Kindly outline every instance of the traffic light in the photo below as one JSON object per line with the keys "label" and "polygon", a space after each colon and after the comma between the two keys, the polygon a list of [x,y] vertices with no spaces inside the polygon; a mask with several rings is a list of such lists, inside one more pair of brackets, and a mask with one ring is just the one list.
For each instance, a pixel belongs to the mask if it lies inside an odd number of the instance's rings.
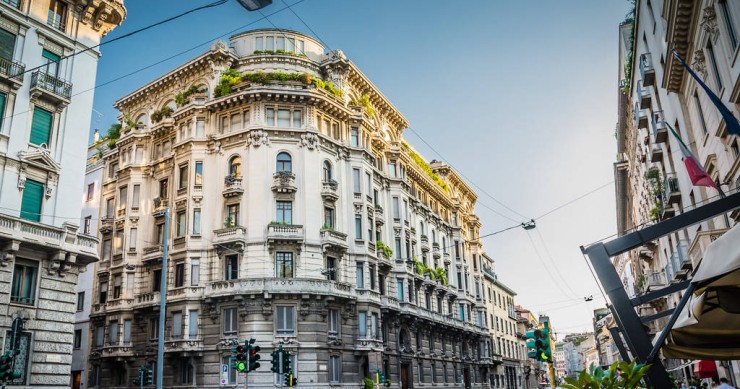
{"label": "traffic light", "polygon": [[529,350],[528,357],[539,361],[548,362],[552,362],[550,351],[549,328],[541,328],[526,333],[527,340],[526,344]]}
{"label": "traffic light", "polygon": [[271,371],[275,373],[280,373],[279,362],[280,364],[280,352],[277,350],[275,350],[271,352],[271,362],[272,364]]}
{"label": "traffic light", "polygon": [[144,367],[143,365],[144,373],[144,385],[152,385],[154,384],[153,373],[151,366],[149,366],[145,365]]}
{"label": "traffic light", "polygon": [[291,360],[292,354],[288,351],[284,351],[282,354],[283,371],[281,372],[287,375],[293,373],[292,368]]}
{"label": "traffic light", "polygon": [[284,379],[285,380],[284,382],[285,386],[287,386],[291,387],[297,385],[297,378],[292,376],[292,374],[285,374]]}
{"label": "traffic light", "polygon": [[250,347],[249,354],[249,362],[248,371],[251,371],[255,370],[260,367],[260,363],[256,362],[262,357],[257,353],[261,350],[261,346],[251,346],[250,344],[249,349]]}
{"label": "traffic light", "polygon": [[546,362],[551,363],[553,362],[551,345],[550,330],[548,321],[544,321],[544,326],[545,336],[540,352],[540,356],[542,357],[542,361]]}
{"label": "traffic light", "polygon": [[11,372],[12,359],[7,353],[0,356],[0,381],[6,381],[9,376],[10,376]]}
{"label": "traffic light", "polygon": [[378,370],[377,373],[377,380],[379,384],[385,383],[385,378],[384,373]]}
{"label": "traffic light", "polygon": [[234,349],[236,353],[235,356],[236,361],[234,366],[237,370],[237,371],[241,373],[245,372],[248,368],[247,364],[248,356],[249,352],[247,347],[240,345]]}

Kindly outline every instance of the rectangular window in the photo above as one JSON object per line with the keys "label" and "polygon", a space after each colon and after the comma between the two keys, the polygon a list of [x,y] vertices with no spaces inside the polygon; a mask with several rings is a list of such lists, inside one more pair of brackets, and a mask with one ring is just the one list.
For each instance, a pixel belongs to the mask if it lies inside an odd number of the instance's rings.
{"label": "rectangular window", "polygon": [[392,177],[397,177],[397,167],[396,162],[397,161],[393,160],[389,162],[389,173],[391,176]]}
{"label": "rectangular window", "polygon": [[153,271],[152,280],[153,284],[152,285],[152,290],[155,292],[159,292],[161,289],[161,283],[162,279],[161,274],[162,276],[162,271],[161,269],[157,269]]}
{"label": "rectangular window", "polygon": [[114,279],[113,299],[118,299],[121,297],[122,285],[122,275],[119,274],[114,276],[113,281]]}
{"label": "rectangular window", "polygon": [[181,339],[182,337],[182,312],[174,312],[173,314],[172,325],[171,338],[176,339]]}
{"label": "rectangular window", "polygon": [[369,265],[369,269],[370,289],[375,291],[376,287],[376,269],[375,265]]}
{"label": "rectangular window", "polygon": [[712,72],[715,78],[716,86],[717,87],[716,92],[718,94],[720,93],[723,87],[721,77],[719,71],[718,65],[713,46],[710,39],[707,43],[706,50],[708,54],[708,60],[712,68]]}
{"label": "rectangular window", "polygon": [[191,280],[191,286],[198,286],[199,284],[199,271],[200,273],[199,266],[199,259],[191,259],[191,274],[190,272]]}
{"label": "rectangular window", "polygon": [[127,205],[127,196],[128,190],[127,186],[122,186],[119,191],[119,195],[118,208],[121,209],[125,209]]}
{"label": "rectangular window", "polygon": [[277,306],[276,309],[277,313],[276,318],[277,322],[276,329],[276,334],[279,336],[295,336],[294,317],[294,306]]}
{"label": "rectangular window", "polygon": [[30,144],[38,146],[43,144],[48,147],[50,142],[53,114],[49,111],[36,107],[35,106],[33,113],[31,132],[29,142]]}
{"label": "rectangular window", "polygon": [[355,239],[357,240],[361,240],[362,238],[362,216],[360,215],[355,215]]}
{"label": "rectangular window", "polygon": [[111,198],[106,199],[106,218],[111,219],[115,217],[115,199],[111,197]]}
{"label": "rectangular window", "polygon": [[240,129],[241,127],[241,115],[238,113],[230,115],[230,132],[234,132]]}
{"label": "rectangular window", "polygon": [[94,197],[95,187],[95,183],[92,183],[87,186],[87,192],[86,201],[92,201]]}
{"label": "rectangular window", "polygon": [[41,220],[41,212],[45,189],[44,191],[45,184],[30,179],[26,179],[25,186],[22,192],[22,199],[20,217],[26,220],[38,222]]}
{"label": "rectangular window", "polygon": [[286,128],[291,126],[290,119],[291,119],[291,115],[290,110],[286,109],[278,109],[277,116],[277,126],[280,127],[284,127]]}
{"label": "rectangular window", "polygon": [[738,39],[736,30],[733,22],[732,17],[727,0],[720,0],[718,4],[727,30],[728,35],[731,45],[733,51],[737,48],[738,44]]}
{"label": "rectangular window", "polygon": [[364,264],[360,263],[358,263],[356,267],[356,286],[359,290],[364,288]]}
{"label": "rectangular window", "polygon": [[400,220],[399,197],[393,197],[392,200],[392,208],[393,218],[396,220]]}
{"label": "rectangular window", "polygon": [[329,379],[331,383],[337,383],[341,382],[341,360],[340,356],[332,355],[330,358],[329,375]]}
{"label": "rectangular window", "polygon": [[276,221],[281,224],[292,224],[292,201],[276,201]]}
{"label": "rectangular window", "polygon": [[67,15],[67,4],[62,1],[58,0],[51,0],[48,13],[47,24],[52,27],[61,31],[66,31]]}
{"label": "rectangular window", "polygon": [[133,294],[134,288],[134,273],[127,273],[126,276],[126,297],[131,298],[135,295]]}
{"label": "rectangular window", "polygon": [[370,319],[371,317],[370,335],[372,339],[378,339],[379,333],[378,334],[378,329],[379,317],[377,313],[372,313]]}
{"label": "rectangular window", "polygon": [[17,259],[14,268],[13,279],[12,283],[11,296],[10,301],[18,303],[32,305],[35,303],[36,280],[38,269],[38,264],[33,262]]}
{"label": "rectangular window", "polygon": [[81,348],[82,338],[82,331],[81,329],[78,329],[74,330],[74,339],[73,348],[75,349],[79,349]]}
{"label": "rectangular window", "polygon": [[90,235],[91,233],[91,220],[92,222],[91,216],[88,216],[83,219],[83,234]]}
{"label": "rectangular window", "polygon": [[123,341],[124,345],[130,345],[131,343],[131,327],[132,321],[129,319],[125,320],[124,319],[123,334]]}
{"label": "rectangular window", "polygon": [[269,126],[275,126],[275,110],[272,108],[266,108],[265,111],[265,124]]}
{"label": "rectangular window", "polygon": [[404,211],[404,221],[407,221],[408,223],[409,217],[409,209],[408,202],[405,198],[403,201]]}
{"label": "rectangular window", "polygon": [[188,335],[189,339],[197,339],[198,335],[198,310],[189,310],[188,315]]}
{"label": "rectangular window", "polygon": [[242,112],[242,117],[243,127],[245,127],[245,129],[250,122],[250,111],[248,110],[246,110]]}
{"label": "rectangular window", "polygon": [[359,311],[358,314],[358,321],[359,331],[358,329],[359,334],[358,334],[360,339],[364,339],[367,338],[367,313],[364,311]]}
{"label": "rectangular window", "polygon": [[335,309],[329,309],[328,320],[328,331],[329,335],[335,335],[335,336],[339,334],[340,323],[339,318],[339,310]]}
{"label": "rectangular window", "polygon": [[396,287],[397,291],[397,296],[399,301],[402,302],[406,301],[404,298],[404,283],[402,279],[398,278]]}
{"label": "rectangular window", "polygon": [[[0,57],[9,61],[13,60],[14,49],[15,45],[16,35],[13,34],[3,29],[0,29]],[[9,4],[17,6],[19,5],[19,0],[10,0],[11,1]],[[11,76],[15,74],[8,72]],[[8,0],[6,0],[4,2],[8,4]]]}
{"label": "rectangular window", "polygon": [[139,206],[140,188],[140,184],[139,186],[138,184],[133,186],[132,197],[132,210],[138,210]]}
{"label": "rectangular window", "polygon": [[189,173],[188,164],[184,164],[179,167],[179,185],[178,189],[183,189],[187,188],[188,184]]}
{"label": "rectangular window", "polygon": [[359,147],[359,129],[356,127],[352,127],[350,131],[350,145],[353,147]]}
{"label": "rectangular window", "polygon": [[402,259],[401,240],[401,238],[400,237],[396,237],[395,240],[395,258],[398,259]]}
{"label": "rectangular window", "polygon": [[118,321],[110,321],[109,324],[109,341],[111,345],[118,345],[119,341],[119,336]]}
{"label": "rectangular window", "polygon": [[179,237],[184,236],[186,233],[186,211],[178,211],[176,215],[177,224],[176,227],[176,236]]}
{"label": "rectangular window", "polygon": [[164,179],[159,181],[159,197],[163,199],[167,199],[168,197],[168,179]]}
{"label": "rectangular window", "polygon": [[372,178],[371,174],[366,172],[366,188],[368,197],[369,197],[373,190],[372,185]]}
{"label": "rectangular window", "polygon": [[159,319],[157,318],[152,318],[150,319],[149,332],[150,340],[157,340],[158,338],[159,323]]}
{"label": "rectangular window", "polygon": [[336,281],[336,259],[333,257],[327,257],[326,264],[326,270],[327,280],[332,281]]}
{"label": "rectangular window", "polygon": [[97,325],[95,329],[95,347],[100,348],[104,346],[105,338],[105,326],[103,325]]}
{"label": "rectangular window", "polygon": [[220,118],[219,129],[220,133],[224,133],[228,131],[229,127],[229,117],[227,116],[223,116],[221,117]]}
{"label": "rectangular window", "polygon": [[180,262],[175,265],[175,287],[180,287],[184,286],[184,280],[185,276],[184,272],[185,266],[184,262]]}
{"label": "rectangular window", "polygon": [[332,229],[334,228],[334,210],[333,208],[325,207],[325,209],[324,214],[325,212],[324,224],[323,228]]}
{"label": "rectangular window", "polygon": [[355,194],[359,194],[361,193],[360,174],[360,169],[355,168],[354,167],[352,171],[353,183],[354,192]]}
{"label": "rectangular window", "polygon": [[238,254],[234,254],[230,255],[225,255],[225,273],[224,280],[234,280],[238,279]]}
{"label": "rectangular window", "polygon": [[302,112],[299,110],[293,110],[292,113],[292,127],[295,128],[301,128],[302,126]]}
{"label": "rectangular window", "polygon": [[223,323],[223,336],[233,336],[237,334],[238,330],[238,325],[237,308],[225,308],[223,311],[223,317],[222,315]]}
{"label": "rectangular window", "polygon": [[462,303],[460,303],[459,306],[459,318],[460,320],[465,321],[465,305]]}
{"label": "rectangular window", "polygon": [[108,287],[108,283],[106,282],[101,282],[99,288],[99,298],[98,303],[101,304],[105,304],[107,300]]}
{"label": "rectangular window", "polygon": [[76,309],[78,312],[84,310],[85,300],[85,292],[83,291],[77,293],[77,305]]}
{"label": "rectangular window", "polygon": [[138,234],[137,228],[131,228],[129,232],[130,233],[129,240],[129,250],[130,252],[134,252],[136,251],[137,241],[137,232]]}
{"label": "rectangular window", "polygon": [[203,162],[201,161],[196,161],[195,164],[194,184],[197,185],[202,185],[203,177]]}
{"label": "rectangular window", "polygon": [[196,138],[203,138],[205,134],[205,121],[201,119],[197,119],[199,120],[196,120],[195,133]]}
{"label": "rectangular window", "polygon": [[114,253],[117,254],[121,254],[123,250],[123,231],[122,229],[120,230],[116,230],[114,236]]}
{"label": "rectangular window", "polygon": [[239,208],[239,204],[231,204],[227,206],[227,215],[225,223],[227,227],[239,226],[240,221],[239,214],[240,216]]}
{"label": "rectangular window", "polygon": [[293,278],[293,252],[276,252],[276,277],[281,278]]}

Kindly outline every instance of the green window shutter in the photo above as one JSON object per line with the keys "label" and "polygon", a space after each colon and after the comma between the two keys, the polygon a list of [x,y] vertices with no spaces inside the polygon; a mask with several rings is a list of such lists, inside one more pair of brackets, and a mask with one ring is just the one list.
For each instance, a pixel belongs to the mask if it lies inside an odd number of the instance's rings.
{"label": "green window shutter", "polygon": [[40,182],[28,179],[27,178],[23,191],[21,209],[21,218],[32,221],[40,222],[40,217],[43,199],[44,188],[44,184]]}
{"label": "green window shutter", "polygon": [[1,128],[5,111],[6,98],[6,94],[2,93],[0,93],[0,128]]}
{"label": "green window shutter", "polygon": [[49,143],[52,123],[52,113],[43,109],[36,107],[34,109],[31,132],[30,141],[31,144],[38,145],[45,144],[49,147]]}

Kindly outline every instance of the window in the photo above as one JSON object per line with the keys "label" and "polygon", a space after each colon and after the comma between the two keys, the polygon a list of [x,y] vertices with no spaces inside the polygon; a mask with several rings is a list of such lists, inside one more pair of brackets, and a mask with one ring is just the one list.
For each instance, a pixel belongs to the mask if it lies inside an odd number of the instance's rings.
{"label": "window", "polygon": [[366,192],[368,196],[369,197],[373,190],[372,185],[372,179],[371,174],[366,172],[366,186],[367,192]]}
{"label": "window", "polygon": [[189,165],[185,164],[179,167],[179,189],[183,189],[187,188],[188,184],[189,172],[188,166]]}
{"label": "window", "polygon": [[714,49],[710,39],[707,43],[706,50],[708,54],[708,61],[710,64],[715,79],[717,90],[715,91],[719,94],[723,88],[718,66],[717,61],[714,50]]}
{"label": "window", "polygon": [[138,210],[139,206],[140,188],[140,184],[139,186],[138,184],[133,186],[132,197],[132,210]]}
{"label": "window", "polygon": [[392,209],[393,217],[396,221],[400,220],[399,197],[393,197],[392,200]]}
{"label": "window", "polygon": [[234,280],[238,279],[238,254],[234,254],[230,255],[225,255],[225,271],[224,280]]}
{"label": "window", "polygon": [[330,382],[335,383],[341,382],[341,361],[340,356],[330,355],[329,378]]}
{"label": "window", "polygon": [[13,279],[11,293],[11,301],[17,303],[33,305],[35,302],[36,278],[37,276],[38,264],[34,262],[17,259],[14,268]]}
{"label": "window", "polygon": [[77,293],[77,304],[76,311],[82,311],[84,310],[85,300],[85,292],[83,291]]}
{"label": "window", "polygon": [[198,335],[198,310],[189,310],[188,315],[188,335],[189,339],[197,339]]}
{"label": "window", "polygon": [[27,220],[38,222],[41,220],[41,214],[44,192],[44,184],[40,182],[29,179],[27,179],[23,190],[20,217]]}
{"label": "window", "polygon": [[192,234],[195,235],[200,235],[201,231],[201,225],[200,227],[201,219],[201,210],[200,208],[197,208],[193,209],[193,219]]}
{"label": "window", "polygon": [[92,201],[94,197],[95,187],[95,183],[90,183],[92,184],[88,184],[87,188],[87,192],[86,201]]}
{"label": "window", "polygon": [[177,224],[176,229],[176,235],[177,237],[181,237],[185,235],[186,233],[186,211],[178,211],[176,215]]}
{"label": "window", "polygon": [[83,234],[90,235],[91,231],[91,216],[88,216],[83,219]]}
{"label": "window", "polygon": [[276,329],[276,334],[279,336],[295,336],[294,321],[294,306],[277,306],[276,309],[277,313],[276,318],[277,322]]}
{"label": "window", "polygon": [[333,257],[327,257],[326,262],[326,269],[325,271],[327,276],[327,280],[332,281],[336,281],[336,259]]}
{"label": "window", "polygon": [[191,286],[198,286],[199,284],[199,259],[191,259]]}
{"label": "window", "polygon": [[239,113],[235,113],[230,116],[230,132],[234,132],[240,129],[241,127],[241,116]]}
{"label": "window", "polygon": [[282,152],[277,155],[276,162],[276,172],[292,172],[292,160],[289,154],[285,152]]}
{"label": "window", "polygon": [[161,283],[162,279],[161,274],[162,276],[162,271],[161,269],[157,269],[153,271],[152,282],[153,282],[152,286],[152,290],[155,292],[159,292],[161,289]]}
{"label": "window", "polygon": [[150,340],[157,340],[159,335],[158,336],[159,330],[159,319],[157,318],[152,318],[150,319],[149,332]]}
{"label": "window", "polygon": [[220,118],[220,122],[219,129],[220,133],[226,133],[229,128],[229,117],[227,116],[223,116],[221,117]]}
{"label": "window", "polygon": [[196,162],[195,163],[194,180],[194,184],[197,185],[202,185],[203,173],[203,163],[202,161],[198,161]]}
{"label": "window", "polygon": [[276,219],[277,223],[282,224],[292,224],[292,201],[276,201]]}
{"label": "window", "polygon": [[104,346],[105,338],[105,326],[103,325],[97,325],[95,329],[95,345],[98,349],[99,348]]}
{"label": "window", "polygon": [[266,108],[265,113],[265,121],[266,125],[275,126],[275,110],[272,108]]}
{"label": "window", "polygon": [[323,179],[324,181],[328,181],[332,180],[332,167],[330,162],[328,161],[324,161],[323,166]]}
{"label": "window", "polygon": [[358,331],[358,335],[360,339],[364,339],[367,338],[367,312],[365,311],[359,311],[358,314],[358,324],[359,328]]}
{"label": "window", "polygon": [[67,13],[67,4],[61,1],[57,0],[51,0],[48,13],[47,24],[52,27],[62,31],[66,31]]}
{"label": "window", "polygon": [[398,300],[402,302],[406,301],[404,298],[404,283],[402,279],[398,278],[396,287]]}
{"label": "window", "polygon": [[370,288],[370,289],[375,291],[376,287],[376,269],[375,265],[370,264],[369,267]]}
{"label": "window", "polygon": [[111,345],[118,345],[119,341],[119,334],[118,321],[110,321],[109,324],[109,341]]}
{"label": "window", "polygon": [[115,199],[111,197],[111,198],[106,199],[106,218],[110,219],[114,218],[115,214]]}
{"label": "window", "polygon": [[356,286],[359,290],[364,288],[364,264],[362,263],[358,263],[356,267]]}
{"label": "window", "polygon": [[353,168],[353,184],[354,192],[357,196],[361,193],[360,174],[360,169],[356,168]]}
{"label": "window", "polygon": [[205,129],[205,121],[199,118],[196,122],[195,133],[197,138],[202,138],[204,137]]}
{"label": "window", "polygon": [[328,331],[329,335],[337,336],[339,333],[340,324],[339,319],[339,310],[335,309],[329,309],[328,326]]}
{"label": "window", "polygon": [[334,227],[334,221],[335,217],[334,214],[335,210],[333,208],[325,207],[324,213],[325,215],[323,228],[328,229],[333,229]]}
{"label": "window", "polygon": [[137,232],[138,232],[137,228],[131,228],[129,232],[130,236],[129,237],[129,250],[130,252],[134,252],[136,251],[137,239]]}
{"label": "window", "polygon": [[394,178],[398,176],[397,171],[397,165],[395,160],[393,160],[389,162],[389,174]]}
{"label": "window", "polygon": [[734,26],[732,19],[732,15],[729,8],[727,0],[720,0],[718,4],[727,30],[728,35],[731,45],[733,51],[737,48],[738,44],[738,40],[737,33]]}
{"label": "window", "polygon": [[360,215],[355,215],[355,239],[357,240],[361,240],[362,238],[362,216]]}
{"label": "window", "polygon": [[242,115],[243,127],[245,127],[245,129],[250,122],[250,111],[248,110],[246,110],[242,112]]}
{"label": "window", "polygon": [[182,337],[182,312],[174,312],[173,314],[172,323],[172,327],[171,338],[176,339],[181,339]]}
{"label": "window", "polygon": [[236,178],[240,178],[241,176],[241,160],[240,156],[233,156],[229,161],[229,175]]}
{"label": "window", "polygon": [[425,382],[424,375],[424,366],[423,361],[419,361],[418,364],[418,369],[419,381],[420,383],[424,383]]}
{"label": "window", "polygon": [[227,356],[222,358],[222,366],[226,366],[226,369],[228,369],[228,373],[227,375],[228,377],[227,382],[229,384],[236,384],[237,382],[237,371],[235,367],[233,367],[233,361],[231,360],[231,356]]}
{"label": "window", "polygon": [[113,295],[113,299],[119,299],[121,296],[122,281],[122,277],[120,274],[114,276],[114,284]]}
{"label": "window", "polygon": [[371,318],[370,337],[373,339],[380,339],[378,338],[379,334],[378,331],[379,315],[376,313],[372,313],[370,317]]}
{"label": "window", "polygon": [[124,319],[123,334],[123,344],[126,345],[130,345],[131,341],[131,327],[132,321],[129,319],[125,320]]}
{"label": "window", "polygon": [[168,197],[168,179],[164,179],[159,181],[159,197],[163,199],[167,199]]}
{"label": "window", "polygon": [[223,336],[233,336],[237,334],[238,330],[237,308],[225,308],[223,311],[222,321],[223,319]]}
{"label": "window", "polygon": [[281,278],[293,278],[293,252],[276,252],[276,277]]}
{"label": "window", "polygon": [[290,110],[286,109],[278,109],[277,120],[277,126],[280,127],[290,127],[291,117]]}
{"label": "window", "polygon": [[231,227],[240,225],[239,222],[239,204],[228,204],[227,207],[227,215],[225,223],[227,227]]}
{"label": "window", "polygon": [[82,338],[82,331],[81,329],[78,329],[74,330],[74,339],[73,348],[75,349],[79,349],[81,348]]}
{"label": "window", "polygon": [[[0,58],[8,60],[12,62],[13,58],[16,36],[15,35],[3,29],[0,29]],[[16,7],[20,1],[15,0]],[[5,3],[9,2],[6,0]]]}
{"label": "window", "polygon": [[180,287],[184,286],[184,276],[185,278],[184,270],[185,266],[184,262],[180,262],[175,265],[175,287]]}
{"label": "window", "polygon": [[402,259],[401,240],[401,238],[400,237],[396,237],[395,240],[395,258],[400,260],[401,259]]}
{"label": "window", "polygon": [[[302,128],[302,112],[298,109],[285,109],[265,108],[265,121],[266,125],[287,128]],[[277,116],[275,115],[277,110]]]}

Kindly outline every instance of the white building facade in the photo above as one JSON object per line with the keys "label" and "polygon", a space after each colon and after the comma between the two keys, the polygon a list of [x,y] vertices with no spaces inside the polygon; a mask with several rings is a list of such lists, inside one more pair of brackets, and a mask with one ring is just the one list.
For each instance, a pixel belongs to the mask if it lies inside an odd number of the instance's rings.
{"label": "white building facade", "polygon": [[[408,122],[340,51],[328,52],[313,38],[293,31],[255,30],[237,35],[119,100],[124,129],[114,148],[104,153],[100,209],[101,260],[97,265],[91,318],[89,387],[126,387],[136,376],[138,367],[156,358],[163,241],[168,241],[167,296],[164,385],[207,388],[243,386],[243,376],[230,367],[230,341],[254,338],[262,350],[262,367],[249,375],[249,387],[272,387],[284,378],[270,372],[269,353],[280,345],[294,354],[294,371],[301,384],[357,388],[379,370],[398,388],[447,386],[483,388],[493,365],[486,344],[485,307],[472,291],[483,272],[476,260],[480,252],[479,223],[473,211],[477,196],[448,165],[427,162],[401,137]],[[170,234],[164,235],[165,208],[169,208]]]}
{"label": "white building facade", "polygon": [[[11,384],[24,386],[69,387],[76,301],[75,287],[79,270],[98,258],[98,242],[95,237],[84,234],[79,225],[80,188],[83,182],[84,158],[88,128],[91,115],[93,94],[85,91],[94,88],[99,51],[95,50],[68,58],[74,52],[98,44],[103,36],[122,22],[126,13],[122,0],[107,0],[92,2],[48,0],[10,0],[0,2],[0,201],[0,336],[3,340],[3,351],[18,350],[12,369],[21,376]],[[25,322],[14,346],[10,344],[11,324],[18,317]]]}

